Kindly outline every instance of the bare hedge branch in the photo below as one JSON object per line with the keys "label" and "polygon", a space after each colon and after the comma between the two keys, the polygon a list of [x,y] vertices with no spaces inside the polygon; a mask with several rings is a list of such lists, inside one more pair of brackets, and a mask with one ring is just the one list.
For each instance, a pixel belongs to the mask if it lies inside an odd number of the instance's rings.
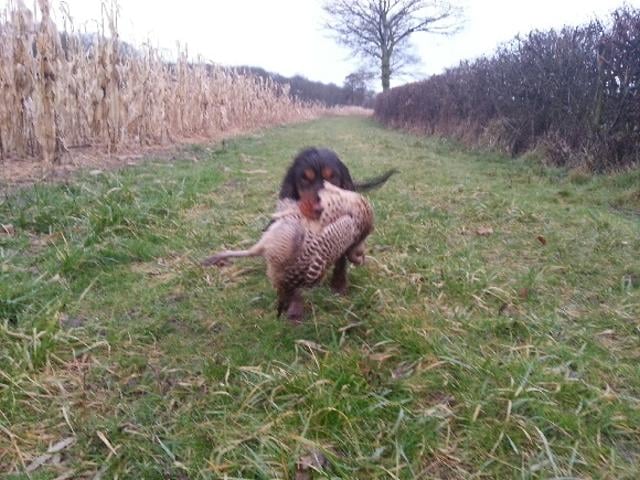
{"label": "bare hedge branch", "polygon": [[378,96],[375,108],[376,117],[385,123],[396,126],[422,129],[430,133],[454,135],[470,141],[499,146],[515,156],[538,146],[544,146],[553,164],[571,166],[583,164],[596,171],[612,169],[640,163],[640,10],[626,7],[614,11],[608,24],[596,20],[576,28],[566,27],[559,31],[535,31],[500,48],[493,56],[462,63],[457,67],[423,81],[395,88]]}

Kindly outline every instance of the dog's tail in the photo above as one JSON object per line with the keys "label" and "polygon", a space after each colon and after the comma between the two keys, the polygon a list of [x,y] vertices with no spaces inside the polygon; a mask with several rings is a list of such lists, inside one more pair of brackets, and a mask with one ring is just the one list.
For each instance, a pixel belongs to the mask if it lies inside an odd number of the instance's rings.
{"label": "dog's tail", "polygon": [[380,186],[386,182],[393,174],[399,173],[399,170],[394,168],[377,177],[368,180],[363,182],[355,182],[355,191],[359,192],[368,191],[376,188]]}

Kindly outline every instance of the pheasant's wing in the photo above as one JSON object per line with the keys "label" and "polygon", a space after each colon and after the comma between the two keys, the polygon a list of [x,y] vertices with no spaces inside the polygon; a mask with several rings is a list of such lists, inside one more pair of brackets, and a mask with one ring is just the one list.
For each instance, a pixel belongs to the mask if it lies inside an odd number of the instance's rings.
{"label": "pheasant's wing", "polygon": [[319,282],[325,274],[328,268],[337,261],[358,238],[360,234],[357,223],[351,216],[346,215],[327,225],[318,235],[307,231],[301,251],[295,261],[287,270],[284,281],[286,288],[297,288],[301,286],[312,286]]}
{"label": "pheasant's wing", "polygon": [[283,269],[295,261],[296,256],[305,243],[306,231],[300,221],[294,218],[286,218],[275,222],[265,234],[265,251],[264,255],[269,266],[270,265],[275,269]]}

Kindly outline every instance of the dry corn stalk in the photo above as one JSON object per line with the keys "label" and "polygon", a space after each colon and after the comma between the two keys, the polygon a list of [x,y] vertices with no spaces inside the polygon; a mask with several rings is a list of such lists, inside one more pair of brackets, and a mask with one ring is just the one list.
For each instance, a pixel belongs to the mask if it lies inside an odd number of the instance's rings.
{"label": "dry corn stalk", "polygon": [[60,50],[59,36],[50,15],[50,8],[48,0],[38,0],[42,17],[38,29],[35,45],[36,54],[35,58],[37,70],[35,96],[36,117],[34,122],[35,131],[42,158],[47,163],[59,162],[61,151],[61,137],[58,125],[56,111],[56,98],[55,85],[57,74],[58,54]]}

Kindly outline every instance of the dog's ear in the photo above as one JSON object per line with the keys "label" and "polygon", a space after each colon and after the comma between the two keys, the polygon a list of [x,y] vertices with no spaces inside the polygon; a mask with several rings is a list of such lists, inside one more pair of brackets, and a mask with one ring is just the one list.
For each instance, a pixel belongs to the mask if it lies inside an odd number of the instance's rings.
{"label": "dog's ear", "polygon": [[299,193],[297,188],[296,175],[296,169],[294,165],[292,165],[287,172],[284,178],[279,195],[279,198],[282,199],[288,198],[290,199],[299,200]]}
{"label": "dog's ear", "polygon": [[334,169],[336,170],[340,178],[339,187],[345,190],[355,191],[355,185],[348,169],[336,153],[332,150],[323,148],[319,151],[324,161]]}
{"label": "dog's ear", "polygon": [[348,168],[341,162],[337,165],[339,165],[341,183],[340,187],[345,190],[355,191],[355,185],[350,175]]}

